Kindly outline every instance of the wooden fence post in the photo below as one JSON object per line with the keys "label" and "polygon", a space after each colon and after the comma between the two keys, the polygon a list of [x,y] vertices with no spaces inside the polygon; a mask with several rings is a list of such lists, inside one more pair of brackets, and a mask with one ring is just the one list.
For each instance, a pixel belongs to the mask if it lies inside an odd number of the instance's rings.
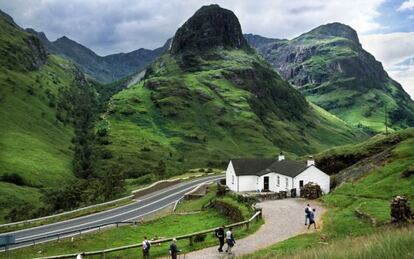
{"label": "wooden fence post", "polygon": [[249,223],[251,222],[247,222],[246,224],[246,228],[248,231],[249,227]]}
{"label": "wooden fence post", "polygon": [[193,244],[193,238],[191,235],[189,238],[189,245],[192,246]]}

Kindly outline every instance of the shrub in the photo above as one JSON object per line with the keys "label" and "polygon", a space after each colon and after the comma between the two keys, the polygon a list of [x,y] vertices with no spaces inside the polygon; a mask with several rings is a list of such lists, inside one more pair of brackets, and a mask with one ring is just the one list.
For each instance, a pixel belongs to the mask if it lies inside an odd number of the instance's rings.
{"label": "shrub", "polygon": [[199,234],[195,236],[194,237],[193,241],[196,243],[199,243],[204,241],[207,235],[205,234]]}
{"label": "shrub", "polygon": [[6,173],[2,175],[1,179],[2,181],[12,183],[21,186],[26,184],[24,178],[23,178],[17,173]]}

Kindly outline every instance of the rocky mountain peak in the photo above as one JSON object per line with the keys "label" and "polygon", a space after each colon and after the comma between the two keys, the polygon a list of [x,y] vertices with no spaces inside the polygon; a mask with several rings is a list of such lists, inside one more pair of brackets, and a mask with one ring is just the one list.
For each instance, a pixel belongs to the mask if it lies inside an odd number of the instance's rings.
{"label": "rocky mountain peak", "polygon": [[235,49],[250,48],[243,36],[240,24],[237,18],[233,12],[229,10],[221,8],[219,5],[209,5],[202,7],[178,29],[174,37],[171,48],[171,53],[175,54],[177,53],[189,51],[203,51],[218,47]]}
{"label": "rocky mountain peak", "polygon": [[339,37],[346,38],[355,42],[359,44],[359,41],[357,33],[354,29],[347,25],[338,22],[334,22],[319,26],[316,28],[307,33],[303,34],[302,35],[297,38],[299,38],[311,35],[311,36],[319,38],[334,37]]}

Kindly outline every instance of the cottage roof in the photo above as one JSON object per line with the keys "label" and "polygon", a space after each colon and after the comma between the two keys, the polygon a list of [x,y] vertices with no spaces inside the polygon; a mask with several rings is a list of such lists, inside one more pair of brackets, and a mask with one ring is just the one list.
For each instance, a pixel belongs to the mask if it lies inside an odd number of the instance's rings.
{"label": "cottage roof", "polygon": [[273,172],[278,174],[285,175],[291,177],[295,177],[305,170],[307,167],[306,163],[303,163],[291,160],[284,160],[278,161],[274,159],[231,159],[236,176],[243,176],[252,175],[261,176]]}

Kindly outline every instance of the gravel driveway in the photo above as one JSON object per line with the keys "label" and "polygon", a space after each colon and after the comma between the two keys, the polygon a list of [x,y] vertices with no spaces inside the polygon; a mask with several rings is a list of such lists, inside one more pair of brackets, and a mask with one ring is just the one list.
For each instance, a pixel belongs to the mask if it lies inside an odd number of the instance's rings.
{"label": "gravel driveway", "polygon": [[[252,253],[257,250],[261,249],[301,233],[315,230],[307,230],[304,225],[305,215],[304,210],[308,201],[301,199],[285,199],[281,200],[276,200],[261,202],[256,206],[263,208],[263,215],[265,222],[257,232],[245,238],[238,240],[237,237],[237,229],[234,230],[234,235],[236,240],[236,244],[233,248],[233,254],[229,255],[225,253],[220,253],[217,251],[217,247],[212,247],[193,252],[186,255],[186,258],[196,259],[217,258],[225,258],[243,255]],[[320,205],[320,204],[310,201],[311,206],[316,209],[316,220],[319,221],[320,217],[324,210]]]}

